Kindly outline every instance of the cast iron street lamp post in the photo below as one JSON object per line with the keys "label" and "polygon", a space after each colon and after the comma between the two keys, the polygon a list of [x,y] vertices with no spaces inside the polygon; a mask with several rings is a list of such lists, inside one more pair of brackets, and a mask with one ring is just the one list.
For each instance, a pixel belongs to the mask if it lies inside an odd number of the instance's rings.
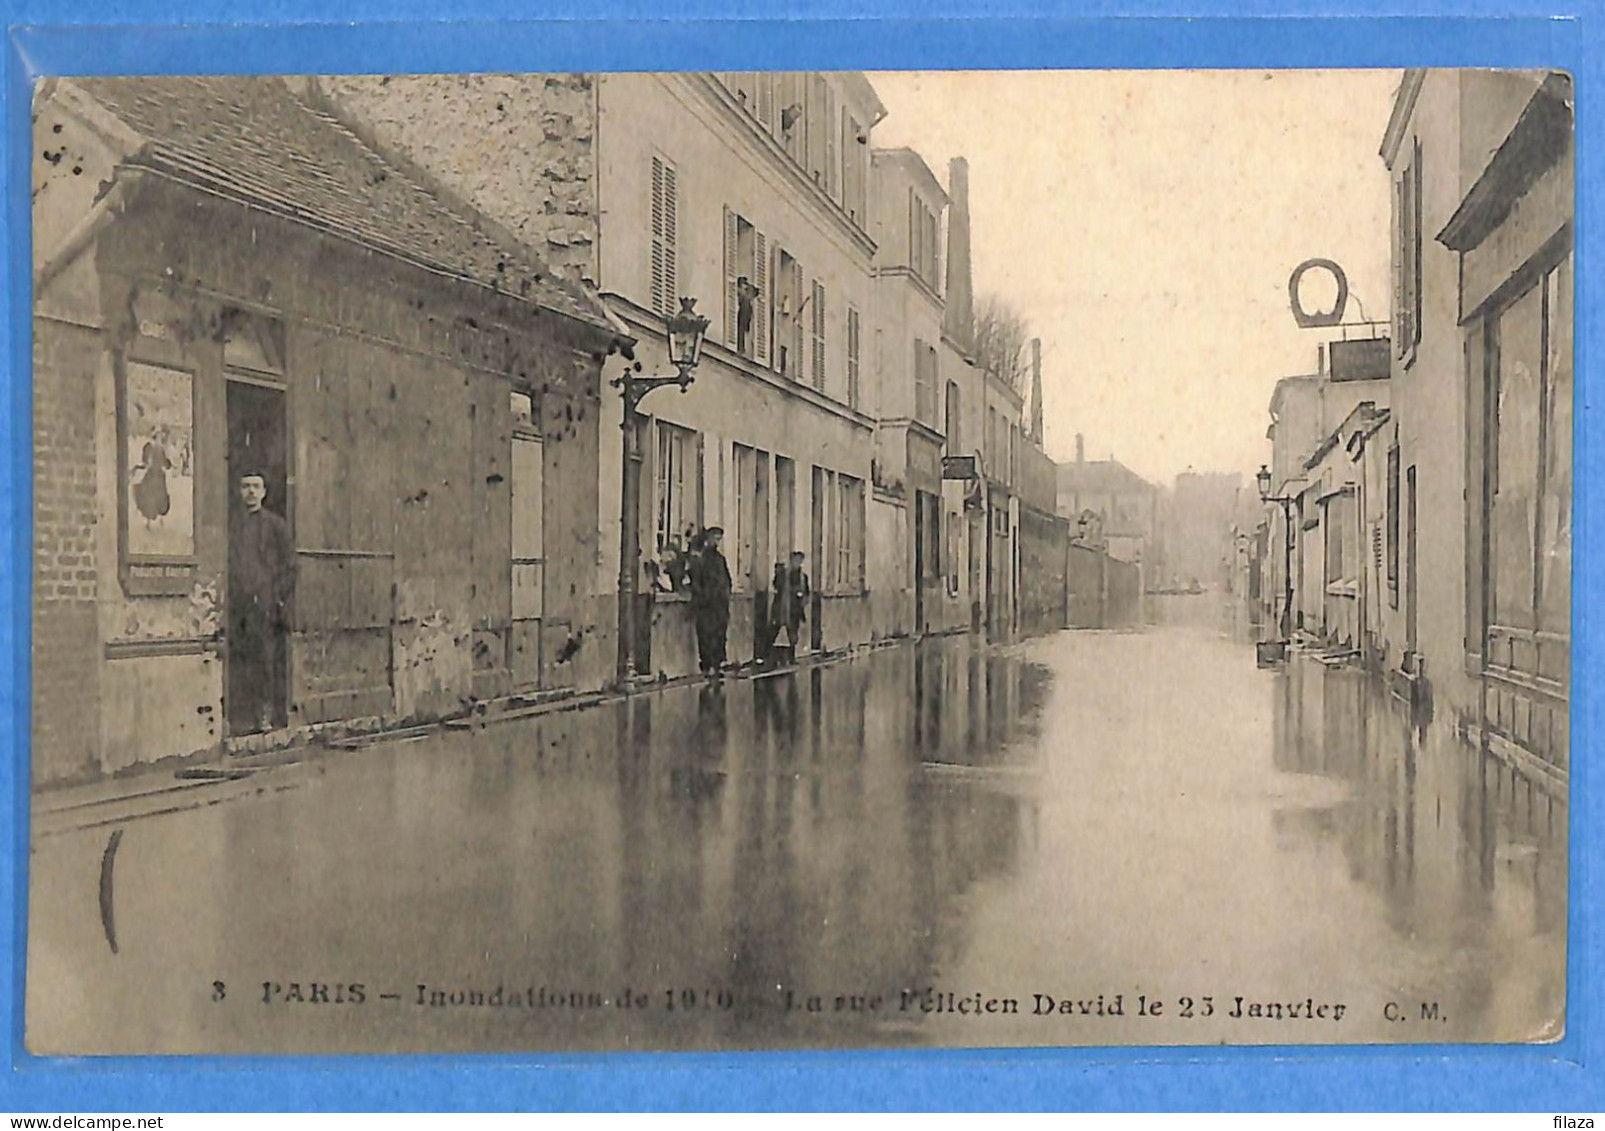
{"label": "cast iron street lamp post", "polygon": [[640,362],[633,363],[610,384],[622,391],[622,474],[617,669],[617,681],[622,688],[627,685],[631,673],[635,622],[636,583],[639,572],[639,507],[642,454],[639,448],[640,435],[638,405],[647,394],[659,388],[677,384],[683,394],[692,383],[709,320],[693,311],[695,299],[680,297],[681,309],[667,322],[669,361],[677,369],[674,375],[640,376]]}
{"label": "cast iron street lamp post", "polygon": [[1284,643],[1291,639],[1291,605],[1293,597],[1293,583],[1291,571],[1292,557],[1293,522],[1292,511],[1297,498],[1270,495],[1271,472],[1263,463],[1256,475],[1259,494],[1262,502],[1280,504],[1284,513],[1284,602],[1280,626],[1281,638]]}

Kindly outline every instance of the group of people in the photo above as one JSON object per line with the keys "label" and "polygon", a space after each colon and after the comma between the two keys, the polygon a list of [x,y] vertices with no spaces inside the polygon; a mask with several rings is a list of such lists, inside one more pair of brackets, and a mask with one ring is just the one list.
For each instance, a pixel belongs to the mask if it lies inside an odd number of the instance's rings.
{"label": "group of people", "polygon": [[[710,677],[718,675],[726,666],[726,648],[733,584],[728,564],[720,548],[725,531],[715,525],[689,537],[687,552],[673,558],[659,576],[665,574],[672,589],[688,591],[697,641],[700,672]],[[788,645],[795,653],[812,591],[806,571],[804,554],[796,550],[787,561],[776,561],[772,583],[772,599],[766,620],[758,633],[759,656],[772,661],[781,633],[785,633]]]}

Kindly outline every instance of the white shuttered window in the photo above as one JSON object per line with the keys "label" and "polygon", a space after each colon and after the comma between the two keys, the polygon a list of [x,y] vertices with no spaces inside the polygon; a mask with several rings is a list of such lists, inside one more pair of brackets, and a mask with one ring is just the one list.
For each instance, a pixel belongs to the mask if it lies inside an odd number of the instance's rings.
{"label": "white shuttered window", "polygon": [[677,172],[674,166],[660,157],[653,156],[651,173],[651,232],[650,291],[651,307],[657,313],[668,318],[678,309],[677,294],[677,216],[679,210]]}

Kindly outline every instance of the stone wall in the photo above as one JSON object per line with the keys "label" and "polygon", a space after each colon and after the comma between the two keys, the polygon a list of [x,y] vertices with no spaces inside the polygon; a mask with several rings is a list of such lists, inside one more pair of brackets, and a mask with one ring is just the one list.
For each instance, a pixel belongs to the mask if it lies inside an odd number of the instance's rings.
{"label": "stone wall", "polygon": [[526,75],[376,76],[320,77],[310,90],[310,95],[366,141],[402,166],[421,170],[438,185],[488,216],[554,268],[572,279],[594,283],[598,276],[597,256],[596,105],[593,78],[584,74]]}

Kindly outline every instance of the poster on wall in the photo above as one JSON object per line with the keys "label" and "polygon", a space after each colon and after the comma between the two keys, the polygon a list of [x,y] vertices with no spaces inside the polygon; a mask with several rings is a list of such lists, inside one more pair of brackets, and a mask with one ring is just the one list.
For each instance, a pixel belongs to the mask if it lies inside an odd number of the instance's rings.
{"label": "poster on wall", "polygon": [[125,474],[126,554],[131,561],[147,560],[180,561],[193,558],[195,550],[192,376],[188,372],[134,362],[127,364],[124,439],[126,457]]}

